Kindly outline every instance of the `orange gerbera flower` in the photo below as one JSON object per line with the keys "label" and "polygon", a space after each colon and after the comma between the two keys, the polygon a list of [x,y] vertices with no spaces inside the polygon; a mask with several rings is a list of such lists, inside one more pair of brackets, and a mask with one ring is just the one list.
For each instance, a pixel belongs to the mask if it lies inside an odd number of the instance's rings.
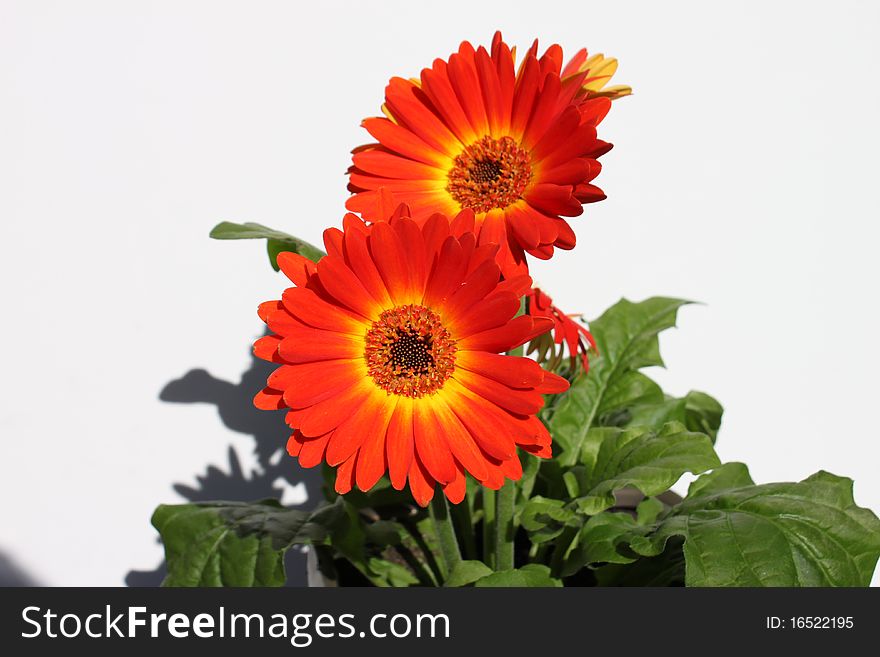
{"label": "orange gerbera flower", "polygon": [[553,369],[560,363],[563,353],[563,343],[568,349],[573,371],[579,359],[585,373],[589,370],[588,351],[597,349],[596,342],[586,326],[576,321],[553,304],[552,299],[538,288],[534,288],[527,294],[529,315],[538,318],[543,318],[553,322],[551,331],[534,339],[529,345],[528,353],[537,352],[539,362],[549,361],[549,369]]}
{"label": "orange gerbera flower", "polygon": [[581,215],[582,204],[605,199],[604,193],[591,182],[602,169],[597,159],[612,147],[597,138],[596,127],[610,109],[610,99],[629,94],[629,87],[604,88],[616,68],[616,61],[599,55],[589,58],[583,49],[563,69],[561,48],[555,44],[539,57],[536,43],[528,50],[517,72],[514,66],[515,53],[496,32],[490,52],[466,42],[446,61],[438,59],[415,80],[392,78],[385,92],[384,118],[367,118],[362,124],[378,142],[355,149],[348,188],[355,193],[346,206],[371,221],[382,219],[379,200],[381,189],[391,193],[395,202],[406,202],[418,222],[439,211],[451,217],[464,208],[475,211],[478,243],[500,243],[499,262],[505,276],[526,271],[525,253],[547,260],[555,248],[572,249],[576,237],[563,217]]}
{"label": "orange gerbera flower", "polygon": [[498,489],[506,478],[516,480],[522,475],[516,446],[543,457],[550,456],[550,435],[536,415],[544,403],[542,394],[563,391],[569,384],[529,359],[500,354],[549,329],[548,320],[516,315],[520,299],[531,283],[527,275],[502,281],[495,259],[497,245],[477,246],[469,212],[452,221],[438,214],[420,227],[409,217],[396,217],[369,227],[354,215],[346,215],[343,232],[333,228],[325,232],[327,255],[316,264],[291,252],[278,255],[278,265],[296,286],[285,290],[280,301],[264,302],[258,311],[273,333],[255,342],[254,354],[281,365],[268,379],[268,386],[254,397],[256,406],[263,409],[289,408],[286,421],[294,430],[287,447],[305,468],[324,462],[337,467],[335,491],[369,490],[387,470],[393,487],[401,490],[407,482],[417,503],[427,505],[438,483],[454,504],[464,499],[466,472],[488,487]]}

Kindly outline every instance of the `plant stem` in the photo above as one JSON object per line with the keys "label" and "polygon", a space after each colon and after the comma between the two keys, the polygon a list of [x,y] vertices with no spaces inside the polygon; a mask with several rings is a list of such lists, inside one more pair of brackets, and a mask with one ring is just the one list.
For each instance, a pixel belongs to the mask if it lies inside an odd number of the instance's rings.
{"label": "plant stem", "polygon": [[513,569],[514,565],[514,530],[513,525],[514,503],[516,492],[516,487],[514,481],[507,481],[496,495],[497,506],[496,511],[496,523],[495,542],[496,550],[495,569],[499,571]]}
{"label": "plant stem", "polygon": [[401,521],[417,545],[423,556],[438,586],[442,581],[442,572],[433,552],[430,548],[415,522],[408,521]]}
{"label": "plant stem", "polygon": [[481,492],[483,509],[483,519],[482,523],[483,533],[483,543],[484,561],[490,568],[494,568],[495,558],[495,492],[489,489],[484,487]]}
{"label": "plant stem", "polygon": [[[516,483],[508,480],[496,494],[495,542],[495,569],[499,571],[514,569],[514,541],[515,529],[513,525],[513,520],[516,492]],[[526,313],[526,298],[524,295],[520,300],[520,306],[517,317]],[[513,349],[507,353],[512,356],[522,356],[525,349],[521,346]]]}
{"label": "plant stem", "polygon": [[475,539],[468,497],[460,503],[451,506],[450,511],[456,533],[460,541],[460,547],[464,554],[465,558],[472,560],[477,559]]}
{"label": "plant stem", "polygon": [[445,496],[442,492],[437,492],[432,499],[430,507],[430,512],[434,525],[446,569],[446,577],[450,574],[454,566],[461,560],[461,556],[458,543]]}
{"label": "plant stem", "polygon": [[423,563],[417,559],[411,550],[403,544],[396,546],[396,550],[413,571],[422,586],[431,587],[435,587],[440,584],[425,567]]}

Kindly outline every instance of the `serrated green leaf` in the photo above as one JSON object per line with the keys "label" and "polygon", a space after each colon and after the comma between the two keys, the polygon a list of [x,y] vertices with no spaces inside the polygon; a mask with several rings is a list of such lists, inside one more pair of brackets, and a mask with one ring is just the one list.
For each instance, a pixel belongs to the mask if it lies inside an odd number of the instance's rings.
{"label": "serrated green leaf", "polygon": [[659,350],[658,332],[675,325],[677,311],[687,301],[657,297],[636,304],[624,299],[608,310],[598,319],[590,323],[591,332],[597,341],[599,356],[591,361],[590,372],[575,381],[567,392],[563,393],[550,420],[550,428],[555,443],[563,450],[560,459],[563,465],[574,465],[580,453],[588,431],[597,424],[597,420],[629,406],[650,401],[662,401],[662,394],[654,382],[636,371],[643,367],[663,365]]}
{"label": "serrated green leaf", "polygon": [[285,582],[283,555],[292,545],[325,542],[331,528],[339,521],[341,509],[338,505],[327,506],[312,512],[288,509],[271,500],[255,503],[211,502],[174,505],[160,505],[153,514],[152,523],[162,537],[165,548],[168,571],[163,586],[282,586]]}
{"label": "serrated green leaf", "polygon": [[420,582],[409,569],[400,564],[376,557],[371,557],[368,561],[368,569],[373,576],[369,578],[380,585],[398,588],[411,586]]}
{"label": "serrated green leaf", "polygon": [[210,238],[225,240],[252,239],[266,239],[268,255],[273,268],[278,271],[277,257],[279,253],[287,251],[296,253],[316,262],[326,254],[322,250],[307,242],[281,231],[272,229],[257,223],[248,222],[241,224],[229,222],[221,222],[214,227],[209,234]]}
{"label": "serrated green leaf", "polygon": [[492,574],[492,570],[484,562],[473,560],[462,560],[455,565],[449,575],[444,584],[445,587],[461,587],[469,585],[487,576]]}
{"label": "serrated green leaf", "polygon": [[476,581],[474,585],[478,587],[562,587],[561,581],[550,576],[550,570],[547,566],[536,564],[529,564],[519,569],[506,570],[493,573]]}
{"label": "serrated green leaf", "polygon": [[856,506],[852,494],[852,481],[822,471],[799,483],[781,483],[721,489],[722,482],[742,480],[747,474],[742,466],[717,470],[693,491],[698,497],[689,498],[677,508],[675,514],[664,519],[652,536],[632,538],[631,548],[647,557],[662,552],[670,537],[680,535],[684,540],[687,586],[868,586],[880,553],[880,520],[869,510]]}
{"label": "serrated green leaf", "polygon": [[601,563],[629,563],[635,560],[635,557],[626,556],[617,551],[617,545],[627,539],[631,540],[640,530],[638,523],[629,513],[615,512],[605,512],[591,517],[580,530],[576,544],[567,556],[562,571],[564,577],[570,576],[588,564]]}
{"label": "serrated green leaf", "polygon": [[648,497],[664,492],[686,472],[697,474],[718,466],[720,462],[708,437],[703,434],[687,431],[680,423],[669,423],[658,433],[641,430],[602,429],[593,431],[586,441],[589,462],[591,467],[588,480],[589,492],[575,501],[581,512],[588,515],[594,515],[614,505],[614,491],[627,487],[634,487]]}
{"label": "serrated green leaf", "polygon": [[593,573],[598,586],[631,587],[655,587],[684,586],[685,568],[682,546],[683,540],[679,537],[675,537],[667,543],[665,551],[660,555],[653,557],[642,557],[629,564],[610,564],[594,569]]}
{"label": "serrated green leaf", "polygon": [[555,538],[568,526],[578,526],[581,522],[574,510],[565,506],[565,501],[545,498],[541,496],[535,496],[527,502],[523,509],[520,519],[521,526],[528,532],[532,542],[537,544],[549,541]]}

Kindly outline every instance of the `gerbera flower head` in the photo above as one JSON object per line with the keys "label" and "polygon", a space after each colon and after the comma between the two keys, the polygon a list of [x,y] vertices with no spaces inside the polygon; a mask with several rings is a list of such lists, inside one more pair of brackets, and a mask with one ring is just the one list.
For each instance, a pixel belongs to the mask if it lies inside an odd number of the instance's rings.
{"label": "gerbera flower head", "polygon": [[368,491],[386,471],[394,488],[401,489],[408,483],[416,502],[426,506],[438,484],[453,503],[464,499],[466,472],[491,489],[522,476],[517,447],[543,457],[551,455],[550,434],[536,415],[543,404],[543,394],[565,390],[567,382],[529,359],[500,354],[549,329],[549,320],[517,314],[520,299],[532,283],[527,275],[502,280],[495,258],[498,245],[477,245],[471,212],[452,221],[439,214],[419,225],[400,208],[391,220],[368,226],[354,214],[345,216],[343,228],[325,231],[326,255],[316,264],[291,252],[278,255],[278,264],[294,285],[283,292],[281,300],[263,303],[258,310],[272,333],[256,341],[254,355],[279,365],[254,400],[259,409],[289,409],[286,420],[294,430],[287,447],[305,468],[324,462],[337,467],[335,488],[341,495],[356,487]]}
{"label": "gerbera flower head", "polygon": [[597,348],[595,340],[585,325],[575,320],[574,316],[566,314],[553,304],[552,298],[538,288],[532,288],[527,296],[529,316],[552,321],[552,328],[547,332],[533,339],[527,349],[527,353],[537,353],[537,360],[546,364],[549,369],[554,369],[560,363],[563,356],[563,345],[567,348],[570,358],[570,368],[574,373],[579,362],[585,373],[589,368],[588,354],[591,350],[595,352]]}
{"label": "gerbera flower head", "polygon": [[436,211],[452,216],[467,208],[475,213],[478,242],[494,242],[500,245],[498,259],[505,276],[526,272],[525,253],[548,260],[556,248],[572,249],[576,235],[563,217],[581,215],[583,204],[605,199],[604,193],[592,183],[601,170],[598,158],[612,147],[597,137],[596,127],[609,111],[611,99],[630,93],[628,87],[604,87],[616,68],[616,61],[599,55],[589,58],[583,49],[563,68],[562,49],[555,44],[539,57],[535,42],[516,69],[514,52],[496,32],[490,51],[465,41],[447,60],[438,59],[415,80],[393,77],[385,91],[384,117],[368,118],[362,124],[377,142],[355,149],[350,174],[348,208],[370,221],[382,220],[380,190],[392,194],[395,201],[407,203],[415,220],[420,223]]}

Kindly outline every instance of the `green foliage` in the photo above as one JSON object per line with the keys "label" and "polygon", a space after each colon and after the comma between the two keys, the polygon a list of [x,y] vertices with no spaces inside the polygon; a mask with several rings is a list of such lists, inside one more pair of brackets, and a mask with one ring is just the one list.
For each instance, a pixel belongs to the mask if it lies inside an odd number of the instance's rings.
{"label": "green foliage", "polygon": [[[554,437],[554,458],[545,460],[522,454],[523,476],[516,489],[514,525],[527,549],[517,552],[516,568],[493,571],[489,556],[477,561],[477,536],[487,545],[492,539],[495,494],[469,482],[467,498],[452,513],[464,559],[448,572],[440,566],[438,532],[427,512],[414,504],[408,492],[394,490],[385,477],[367,493],[355,491],[341,497],[332,492],[332,473],[327,467],[329,504],[313,512],[287,509],[272,500],[248,504],[221,502],[158,507],[152,521],[165,541],[169,586],[278,586],[284,582],[283,553],[293,545],[312,545],[324,569],[343,576],[346,566],[362,583],[377,586],[560,586],[564,584],[619,586],[866,586],[880,554],[880,522],[871,511],[858,507],[853,500],[851,480],[821,472],[799,483],[754,484],[744,464],[721,464],[714,447],[724,411],[708,394],[692,391],[682,397],[669,396],[640,369],[661,364],[658,333],[674,325],[682,300],[656,298],[637,303],[622,300],[590,325],[600,353],[566,393],[554,397],[543,415]],[[276,242],[293,239],[292,249],[312,258],[321,255],[316,248],[256,224],[222,224],[213,231],[221,239],[264,238]],[[699,474],[682,502],[666,493],[684,473]]]}
{"label": "green foliage", "polygon": [[546,566],[539,564],[527,564],[521,568],[508,570],[497,571],[478,580],[474,583],[474,587],[561,587],[563,583],[550,575],[550,569]]}
{"label": "green foliage", "polygon": [[494,573],[488,566],[481,561],[473,560],[462,560],[455,565],[452,570],[444,585],[447,587],[460,587],[470,585]]}
{"label": "green foliage", "polygon": [[214,227],[209,234],[211,238],[223,240],[254,239],[267,239],[267,251],[271,266],[278,272],[277,255],[282,252],[294,252],[316,262],[326,254],[320,249],[305,241],[283,232],[272,229],[257,223],[250,223],[238,224],[230,222],[221,222]]}
{"label": "green foliage", "polygon": [[250,504],[230,502],[215,502],[159,506],[153,514],[152,523],[162,537],[165,547],[168,573],[163,586],[282,586],[285,582],[283,555],[292,545],[320,543],[325,541],[331,528],[338,525],[344,511],[343,505],[324,506],[313,512],[286,509],[273,499]]}
{"label": "green foliage", "polygon": [[687,586],[868,586],[880,553],[880,521],[871,511],[856,506],[852,494],[852,480],[821,471],[801,482],[752,485],[745,483],[746,472],[741,464],[730,464],[707,483],[693,487],[687,499],[649,535],[632,537],[631,548],[640,554],[651,556],[662,552],[668,539],[676,535],[683,537],[686,565]]}
{"label": "green foliage", "polygon": [[647,496],[657,495],[668,489],[686,472],[698,474],[721,464],[707,435],[688,431],[680,424],[673,422],[667,424],[657,433],[644,429],[625,430],[608,428],[590,430],[583,443],[581,462],[587,467],[581,494],[575,501],[581,513],[593,515],[614,505],[614,492],[626,487],[636,488]]}

